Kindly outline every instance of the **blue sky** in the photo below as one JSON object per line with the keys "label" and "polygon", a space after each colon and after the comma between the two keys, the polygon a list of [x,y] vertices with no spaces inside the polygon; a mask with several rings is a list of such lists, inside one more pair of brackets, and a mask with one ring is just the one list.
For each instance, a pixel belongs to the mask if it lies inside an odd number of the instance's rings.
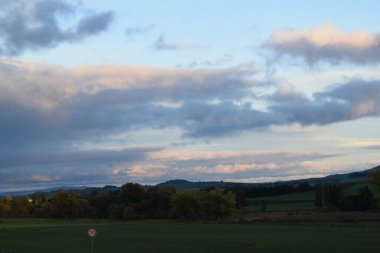
{"label": "blue sky", "polygon": [[380,7],[378,1],[139,1],[60,1],[0,1],[0,152],[0,191],[67,185],[91,185],[120,184],[130,181],[150,184],[173,179],[261,182],[320,176],[370,168],[379,164],[380,137],[378,132],[380,109],[380,32],[376,10]]}

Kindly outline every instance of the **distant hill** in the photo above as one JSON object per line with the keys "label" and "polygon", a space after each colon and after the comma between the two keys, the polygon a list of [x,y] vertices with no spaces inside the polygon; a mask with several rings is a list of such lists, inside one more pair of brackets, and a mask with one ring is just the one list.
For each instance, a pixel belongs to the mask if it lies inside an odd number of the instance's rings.
{"label": "distant hill", "polygon": [[302,183],[307,182],[311,184],[313,184],[317,182],[328,183],[337,183],[339,184],[354,183],[366,181],[368,180],[371,173],[376,170],[380,170],[380,166],[378,166],[373,168],[366,170],[358,172],[354,172],[341,174],[335,174],[320,178],[311,178],[307,179],[295,180],[284,182],[282,183]]}
{"label": "distant hill", "polygon": [[61,187],[56,187],[43,189],[35,190],[18,191],[2,192],[0,193],[0,197],[7,196],[7,195],[16,196],[23,196],[32,194],[37,193],[44,193],[44,194],[48,193],[55,192],[63,190],[82,190],[88,188],[84,186],[77,187],[71,186],[63,186]]}
{"label": "distant hill", "polygon": [[320,178],[313,178],[294,180],[286,181],[282,181],[262,183],[244,183],[234,182],[214,181],[196,182],[192,182],[185,180],[180,179],[172,180],[156,185],[156,187],[174,187],[178,189],[202,189],[214,187],[221,188],[228,188],[238,186],[246,187],[253,186],[264,186],[287,185],[296,185],[304,183],[308,183],[312,185],[316,184],[317,182],[328,183],[335,183],[342,184],[363,182],[368,180],[370,173],[376,170],[380,170],[380,166],[370,169],[358,172],[354,172],[341,174],[335,174]]}
{"label": "distant hill", "polygon": [[[215,187],[224,189],[239,186],[243,187],[264,186],[293,185],[298,185],[304,183],[308,183],[312,185],[318,183],[316,182],[346,184],[363,182],[368,180],[371,173],[376,170],[380,170],[380,165],[378,166],[364,171],[330,175],[322,178],[312,178],[296,180],[261,183],[243,183],[235,182],[213,181],[205,181],[193,182],[182,179],[169,180],[169,181],[152,186],[143,186],[147,189],[155,187],[174,187],[177,189],[185,190],[190,189],[206,189]],[[120,187],[108,185],[103,187],[86,187],[82,186],[78,187],[70,187],[64,186],[38,190],[24,191],[4,192],[0,193],[0,198],[8,195],[17,196],[21,196],[30,195],[37,192],[43,193],[48,195],[52,195],[56,192],[62,190],[73,190],[78,194],[82,195],[89,194],[103,194],[114,191],[120,190]]]}
{"label": "distant hill", "polygon": [[241,185],[245,185],[242,183],[235,183],[219,181],[205,181],[193,182],[181,179],[177,179],[175,180],[170,180],[166,182],[155,185],[155,187],[174,187],[178,189],[202,189],[214,187],[222,188],[226,188]]}

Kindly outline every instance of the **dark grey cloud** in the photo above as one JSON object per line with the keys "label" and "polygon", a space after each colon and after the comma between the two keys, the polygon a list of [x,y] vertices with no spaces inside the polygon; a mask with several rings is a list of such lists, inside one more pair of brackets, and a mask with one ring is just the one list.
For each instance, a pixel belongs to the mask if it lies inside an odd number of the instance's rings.
{"label": "dark grey cloud", "polygon": [[[16,56],[21,54],[26,51],[31,51],[54,47],[63,42],[76,42],[90,36],[95,35],[107,29],[113,19],[114,14],[111,12],[105,12],[95,13],[85,16],[81,16],[77,10],[78,7],[65,1],[59,0],[44,0],[28,1],[19,0],[15,1],[10,1],[2,2],[2,7],[0,11],[0,54],[8,56]],[[73,24],[68,21],[74,17],[78,17],[79,21]]]}
{"label": "dark grey cloud", "polygon": [[370,34],[363,32],[344,33],[340,31],[332,25],[324,25],[313,29],[282,29],[274,31],[270,39],[264,46],[273,50],[280,55],[287,55],[293,57],[303,58],[309,65],[313,65],[319,62],[328,62],[332,64],[344,63],[365,64],[376,64],[380,62],[380,34]]}

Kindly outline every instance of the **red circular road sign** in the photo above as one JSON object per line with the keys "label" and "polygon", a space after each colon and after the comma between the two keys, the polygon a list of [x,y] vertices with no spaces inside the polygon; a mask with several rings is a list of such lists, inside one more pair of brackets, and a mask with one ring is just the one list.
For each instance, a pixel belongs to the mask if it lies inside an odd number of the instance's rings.
{"label": "red circular road sign", "polygon": [[87,232],[89,237],[94,238],[96,237],[97,233],[96,229],[94,228],[89,228]]}

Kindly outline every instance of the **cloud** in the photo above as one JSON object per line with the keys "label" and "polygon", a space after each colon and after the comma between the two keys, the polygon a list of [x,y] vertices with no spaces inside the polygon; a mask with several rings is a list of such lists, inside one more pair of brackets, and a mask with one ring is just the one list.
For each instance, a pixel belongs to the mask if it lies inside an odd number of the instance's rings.
{"label": "cloud", "polygon": [[[273,180],[300,177],[323,175],[346,170],[345,164],[332,164],[323,160],[333,158],[342,154],[276,151],[245,152],[227,151],[218,152],[194,151],[179,152],[167,150],[163,147],[149,147],[118,149],[82,150],[86,146],[98,146],[108,142],[113,144],[112,136],[149,129],[176,129],[187,138],[208,140],[260,129],[288,131],[287,126],[305,126],[323,125],[366,117],[378,117],[380,113],[380,81],[356,79],[332,86],[311,96],[307,96],[293,88],[280,86],[270,94],[262,95],[256,91],[263,88],[261,82],[255,80],[255,70],[237,67],[221,69],[187,69],[161,68],[120,65],[85,66],[70,68],[13,60],[1,59],[0,64],[0,184],[3,188],[62,185],[93,185],[131,181],[156,183],[172,178],[184,178],[194,180],[237,180],[249,178],[253,181],[265,178]],[[354,169],[371,167],[363,165]],[[373,142],[365,144],[377,145]]]}
{"label": "cloud", "polygon": [[[65,1],[57,0],[53,0],[49,1],[45,0],[29,1],[18,0],[16,1],[8,1],[2,2],[0,13],[0,54],[7,56],[16,56],[21,54],[26,51],[33,51],[48,48],[52,48],[63,42],[77,42],[87,37],[95,35],[107,29],[113,19],[114,14],[111,12],[105,12],[95,13],[85,16],[76,15],[78,11],[76,6]],[[70,23],[69,20],[75,17],[79,17],[78,23]]]}
{"label": "cloud", "polygon": [[[0,64],[0,77],[2,81],[0,85],[0,115],[3,120],[0,129],[0,147],[17,149],[31,145],[53,145],[57,148],[62,145],[89,139],[102,138],[118,133],[135,129],[175,127],[179,127],[185,130],[189,136],[201,136],[200,130],[206,134],[212,130],[197,125],[205,122],[216,131],[223,132],[217,125],[219,120],[223,120],[223,110],[248,112],[248,108],[236,105],[231,102],[245,96],[251,88],[255,86],[255,81],[249,78],[253,71],[238,68],[205,70],[200,69],[182,70],[167,68],[155,68],[131,66],[107,66],[66,68],[35,63],[28,63],[17,61],[3,60]],[[225,130],[232,129],[232,126],[225,125]],[[204,113],[216,114],[210,117]],[[216,105],[215,101],[224,101]]]}
{"label": "cloud", "polygon": [[353,148],[372,149],[378,149],[376,148],[380,147],[380,139],[376,139],[376,138],[374,139],[362,139],[346,140],[342,140],[342,144],[341,144],[338,146],[349,148]]}
{"label": "cloud", "polygon": [[188,67],[193,68],[203,66],[216,66],[224,64],[229,63],[233,60],[233,56],[230,54],[229,53],[225,53],[220,57],[216,59],[212,60],[196,61],[191,62],[188,66]]}
{"label": "cloud", "polygon": [[376,64],[380,62],[380,34],[371,34],[364,32],[358,32],[346,33],[339,31],[334,25],[327,24],[313,29],[280,29],[273,32],[270,39],[265,46],[273,50],[280,55],[287,55],[304,59],[309,65],[313,65],[319,62],[328,62],[332,64],[344,63],[365,64]]}
{"label": "cloud", "polygon": [[112,22],[114,14],[112,12],[108,11],[108,12],[97,13],[92,15],[87,16],[81,19],[78,24],[76,32],[78,37],[83,38],[81,37],[97,34],[107,29],[110,23]]}
{"label": "cloud", "polygon": [[138,166],[134,163],[143,163],[147,156],[151,152],[158,152],[163,147],[137,147],[133,148],[126,148],[119,150],[74,150],[63,152],[51,151],[27,153],[20,152],[5,156],[0,156],[0,191],[9,191],[10,187],[22,188],[35,187],[48,187],[60,185],[87,185],[117,183],[122,183],[129,180],[133,177],[126,174],[120,179],[114,171],[120,164],[131,166],[129,167]]}
{"label": "cloud", "polygon": [[280,88],[268,95],[260,96],[256,88],[262,88],[261,83],[253,78],[254,70],[239,68],[213,69],[183,69],[128,66],[101,66],[68,68],[16,61],[2,60],[0,64],[0,116],[2,120],[0,127],[0,148],[5,149],[36,148],[48,148],[52,145],[58,148],[109,137],[113,135],[140,129],[150,129],[179,128],[184,137],[207,139],[228,136],[243,132],[297,124],[304,126],[323,125],[369,117],[380,117],[380,80],[352,80],[331,87],[310,97],[295,90]]}
{"label": "cloud", "polygon": [[118,172],[118,174],[132,172],[135,177],[136,181],[142,180],[148,174],[153,176],[149,179],[158,182],[169,179],[182,178],[195,181],[202,181],[206,178],[209,180],[223,180],[228,179],[243,180],[249,177],[251,182],[257,182],[263,177],[270,177],[274,180],[281,180],[282,177],[288,177],[293,176],[299,178],[306,175],[309,176],[324,175],[335,172],[344,171],[344,164],[337,164],[329,166],[329,162],[323,160],[342,155],[340,154],[333,154],[309,152],[283,152],[262,150],[256,151],[175,151],[161,150],[161,151],[149,153],[147,157],[149,164],[131,168],[126,167]]}
{"label": "cloud", "polygon": [[130,38],[137,35],[141,35],[149,32],[155,29],[155,25],[151,24],[152,25],[145,26],[141,26],[135,25],[137,26],[131,26],[126,28],[125,31],[127,37]]}
{"label": "cloud", "polygon": [[178,50],[181,49],[194,49],[205,48],[205,46],[194,44],[173,43],[167,41],[164,35],[160,35],[154,43],[153,46],[154,49],[158,51]]}
{"label": "cloud", "polygon": [[380,80],[368,81],[357,79],[330,88],[323,92],[314,93],[313,99],[291,93],[286,96],[295,96],[299,99],[285,100],[278,99],[275,95],[269,98],[272,105],[268,107],[272,112],[280,117],[284,123],[299,123],[302,125],[325,125],[337,122],[347,121],[357,119],[364,117],[380,117]]}
{"label": "cloud", "polygon": [[183,48],[183,46],[179,44],[171,43],[170,43],[166,41],[164,36],[162,35],[155,41],[154,46],[154,48],[157,50],[174,50]]}
{"label": "cloud", "polygon": [[154,183],[165,181],[169,179],[182,178],[199,181],[208,178],[212,180],[221,180],[232,177],[236,179],[269,177],[275,177],[295,175],[312,175],[331,172],[331,167],[324,165],[323,159],[334,157],[340,154],[329,154],[306,152],[299,153],[295,152],[256,151],[252,152],[220,151],[197,152],[193,151],[169,151],[161,147],[142,147],[117,150],[94,150],[60,153],[45,153],[23,154],[0,158],[0,191],[9,191],[10,187],[20,188],[37,187],[48,187],[60,185],[88,185],[121,184],[127,181]]}

